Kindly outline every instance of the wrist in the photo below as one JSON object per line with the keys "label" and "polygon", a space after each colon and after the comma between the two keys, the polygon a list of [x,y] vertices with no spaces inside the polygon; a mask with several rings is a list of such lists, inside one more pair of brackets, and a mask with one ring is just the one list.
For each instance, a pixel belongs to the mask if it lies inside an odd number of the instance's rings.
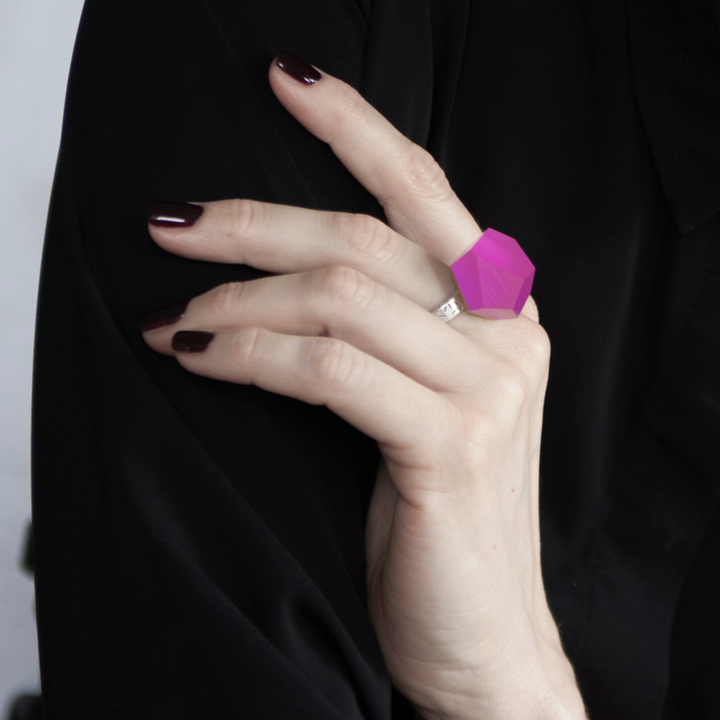
{"label": "wrist", "polygon": [[535,657],[525,657],[508,667],[501,659],[495,672],[484,669],[466,672],[454,677],[447,675],[443,678],[443,689],[428,692],[422,700],[414,705],[415,717],[419,720],[588,720],[571,665],[562,651],[558,641],[557,647],[547,647]]}
{"label": "wrist", "polygon": [[526,691],[518,693],[518,697],[500,702],[486,698],[457,696],[442,703],[442,707],[433,708],[414,706],[414,720],[588,720],[578,688],[574,686],[558,692],[556,688],[533,688],[531,693]]}

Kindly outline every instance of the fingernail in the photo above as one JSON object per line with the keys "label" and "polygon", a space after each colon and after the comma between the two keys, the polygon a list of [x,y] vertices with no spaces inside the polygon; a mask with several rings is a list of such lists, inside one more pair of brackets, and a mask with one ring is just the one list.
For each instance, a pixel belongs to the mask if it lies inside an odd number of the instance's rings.
{"label": "fingernail", "polygon": [[145,315],[138,320],[138,326],[141,332],[145,332],[174,324],[184,316],[187,307],[187,303],[173,305],[159,309]]}
{"label": "fingernail", "polygon": [[172,343],[172,349],[177,352],[192,353],[197,353],[205,351],[214,337],[213,333],[201,331],[179,331],[173,336]]}
{"label": "fingernail", "polygon": [[157,227],[170,227],[183,228],[192,227],[204,212],[202,206],[187,203],[165,202],[157,202],[151,204],[148,210],[148,221],[150,225]]}
{"label": "fingernail", "polygon": [[275,62],[280,69],[295,80],[306,85],[311,85],[321,80],[322,76],[312,65],[286,52],[281,52],[277,57]]}

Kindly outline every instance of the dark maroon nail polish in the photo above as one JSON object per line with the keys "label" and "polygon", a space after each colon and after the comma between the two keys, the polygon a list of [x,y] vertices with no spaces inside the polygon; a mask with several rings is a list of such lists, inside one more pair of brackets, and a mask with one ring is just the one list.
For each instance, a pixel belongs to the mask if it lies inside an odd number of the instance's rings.
{"label": "dark maroon nail polish", "polygon": [[148,221],[150,225],[157,227],[170,228],[170,227],[181,228],[192,227],[204,212],[202,206],[187,203],[165,202],[157,202],[151,204],[148,210]]}
{"label": "dark maroon nail polish", "polygon": [[159,309],[141,317],[138,321],[138,326],[141,332],[145,332],[174,324],[184,316],[187,307],[187,303],[173,305]]}
{"label": "dark maroon nail polish", "polygon": [[214,337],[213,333],[201,331],[179,331],[173,336],[172,343],[172,349],[177,352],[192,353],[197,353],[205,351]]}
{"label": "dark maroon nail polish", "polygon": [[295,80],[306,85],[311,85],[321,80],[322,76],[314,67],[305,61],[290,54],[282,51],[277,57],[275,61],[278,67]]}

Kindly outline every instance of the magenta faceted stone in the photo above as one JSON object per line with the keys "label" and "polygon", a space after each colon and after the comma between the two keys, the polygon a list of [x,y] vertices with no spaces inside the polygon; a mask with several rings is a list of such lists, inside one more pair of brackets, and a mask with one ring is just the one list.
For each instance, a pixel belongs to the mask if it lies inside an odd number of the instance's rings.
{"label": "magenta faceted stone", "polygon": [[467,306],[471,312],[492,319],[506,319],[518,317],[531,291],[535,272],[535,268],[514,238],[488,228],[474,246],[451,266]]}

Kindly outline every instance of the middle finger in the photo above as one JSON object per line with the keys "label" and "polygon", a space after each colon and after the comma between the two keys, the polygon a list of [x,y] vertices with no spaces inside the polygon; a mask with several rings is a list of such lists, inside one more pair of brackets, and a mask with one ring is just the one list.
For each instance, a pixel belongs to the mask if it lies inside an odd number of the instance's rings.
{"label": "middle finger", "polygon": [[404,296],[427,310],[432,310],[456,292],[456,284],[450,268],[421,247],[403,237],[382,222],[368,215],[319,211],[242,199],[220,201],[198,204],[204,211],[194,224],[185,227],[168,219],[174,213],[182,212],[182,205],[158,204],[151,208],[150,232],[156,242],[169,251],[198,260],[244,264],[273,273],[292,273],[339,265],[352,267]]}

